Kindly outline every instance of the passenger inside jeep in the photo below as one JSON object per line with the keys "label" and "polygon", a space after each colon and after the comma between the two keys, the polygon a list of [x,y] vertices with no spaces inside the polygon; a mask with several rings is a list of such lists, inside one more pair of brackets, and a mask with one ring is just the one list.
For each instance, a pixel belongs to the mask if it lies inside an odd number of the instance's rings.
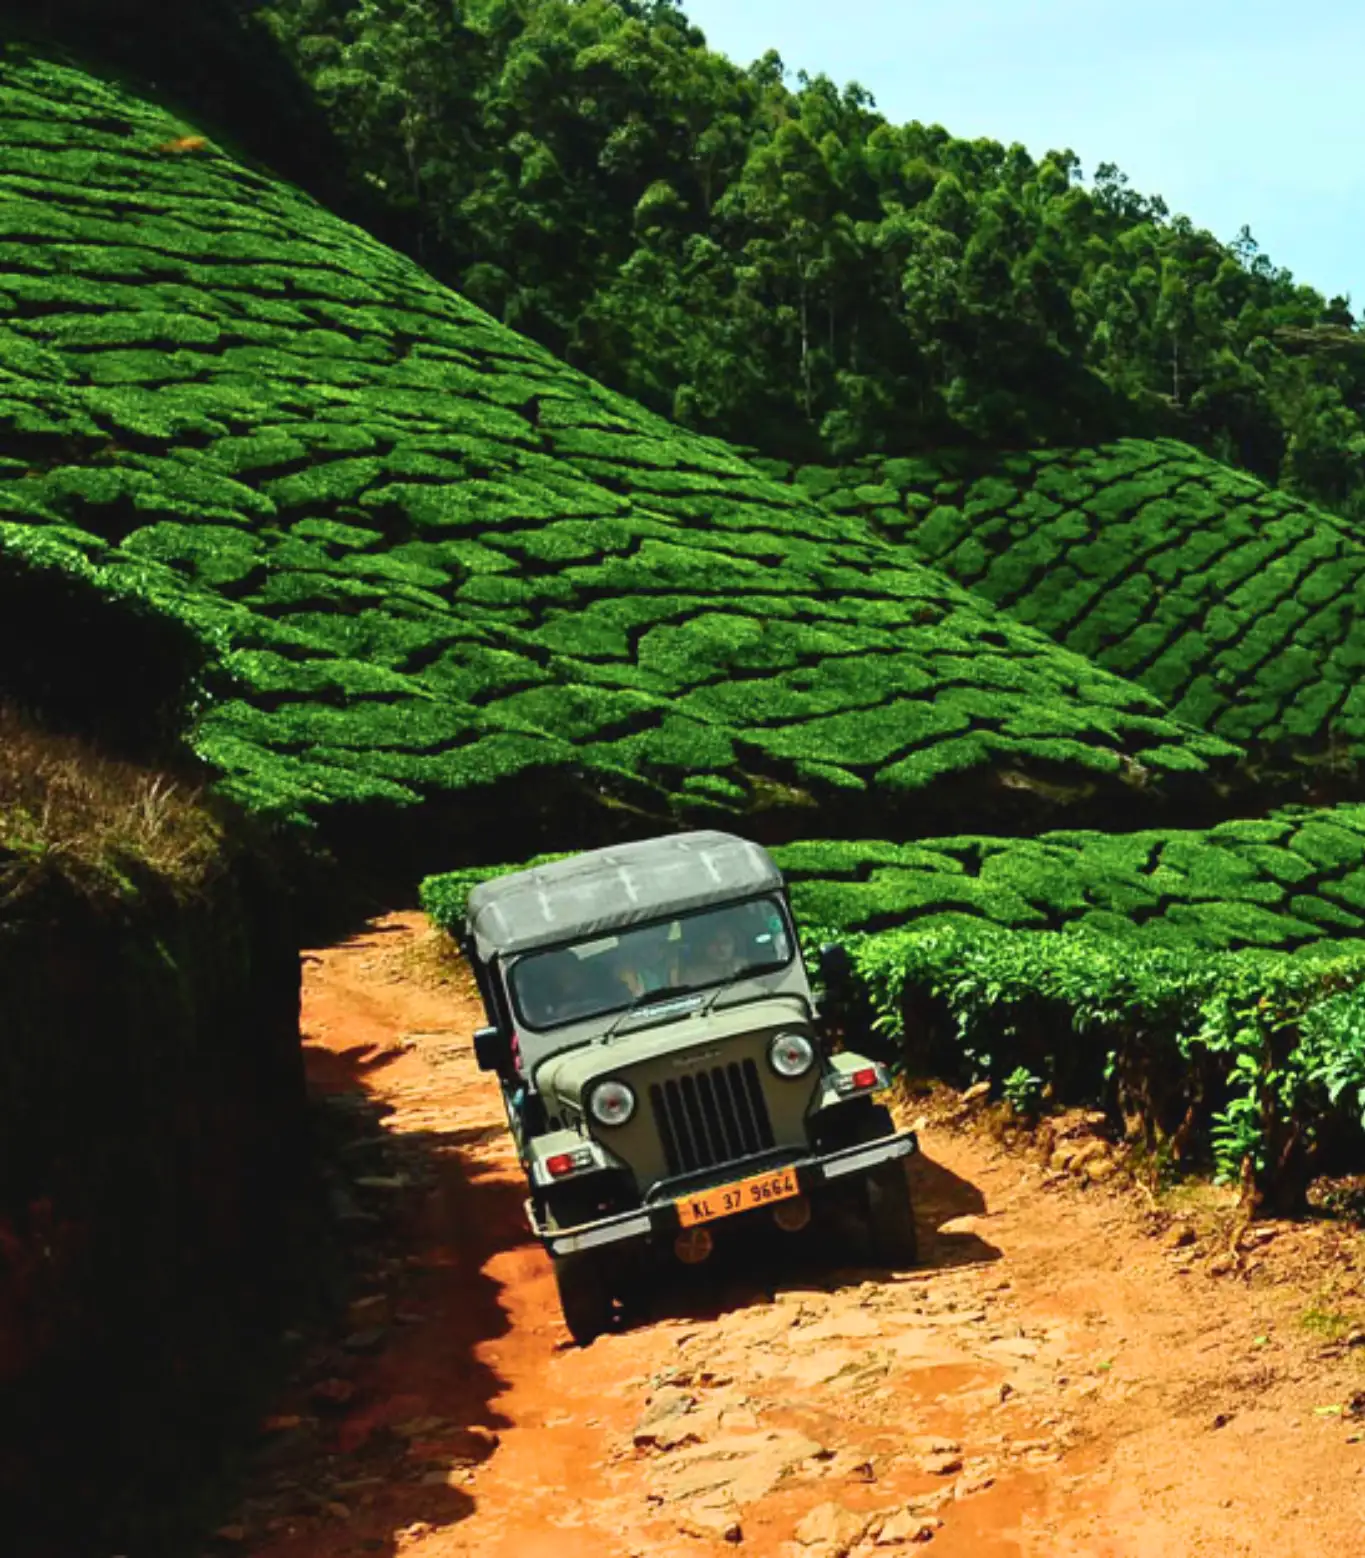
{"label": "passenger inside jeep", "polygon": [[741,953],[735,927],[726,920],[716,921],[708,916],[708,922],[700,927],[701,934],[687,949],[683,966],[682,984],[702,986],[724,981],[735,976],[748,962]]}
{"label": "passenger inside jeep", "polygon": [[639,1000],[656,991],[662,992],[681,984],[678,954],[678,924],[674,923],[648,928],[633,932],[622,938],[618,948],[616,963],[617,973],[631,1000]]}

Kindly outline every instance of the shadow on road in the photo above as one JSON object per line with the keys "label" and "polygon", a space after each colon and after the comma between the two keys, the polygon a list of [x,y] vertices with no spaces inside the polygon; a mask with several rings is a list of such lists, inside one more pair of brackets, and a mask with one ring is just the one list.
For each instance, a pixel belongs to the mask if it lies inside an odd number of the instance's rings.
{"label": "shadow on road", "polygon": [[979,1188],[920,1151],[910,1160],[910,1179],[916,1214],[922,1264],[928,1267],[949,1268],[996,1261],[1001,1258],[1001,1251],[972,1231],[951,1229],[946,1226],[959,1219],[983,1215],[986,1211],[985,1197]]}
{"label": "shadow on road", "polygon": [[527,1241],[519,1189],[480,1161],[476,1150],[498,1133],[487,1127],[405,1130],[389,1119],[393,1109],[371,1096],[366,1082],[400,1050],[363,1044],[340,1050],[309,1043],[304,1048],[320,1126],[334,1235],[329,1320],[301,1339],[297,1366],[263,1431],[234,1524],[271,1554],[316,1553],[320,1543],[383,1557],[400,1552],[416,1526],[446,1528],[472,1515],[476,1503],[466,1487],[476,1466],[493,1452],[507,1420],[491,1405],[506,1387],[503,1378],[478,1357],[479,1346],[509,1331],[500,1285],[483,1271],[489,1257]]}

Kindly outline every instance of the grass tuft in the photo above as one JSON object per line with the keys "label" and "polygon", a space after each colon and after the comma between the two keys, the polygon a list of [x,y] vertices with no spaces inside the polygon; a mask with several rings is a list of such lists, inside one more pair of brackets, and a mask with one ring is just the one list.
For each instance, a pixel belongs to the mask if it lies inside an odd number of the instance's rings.
{"label": "grass tuft", "polygon": [[0,702],[0,906],[8,906],[54,872],[87,893],[129,892],[137,872],[150,872],[178,892],[192,893],[205,887],[222,855],[223,831],[219,817],[207,804],[199,783],[103,755],[83,738],[51,732],[13,706]]}

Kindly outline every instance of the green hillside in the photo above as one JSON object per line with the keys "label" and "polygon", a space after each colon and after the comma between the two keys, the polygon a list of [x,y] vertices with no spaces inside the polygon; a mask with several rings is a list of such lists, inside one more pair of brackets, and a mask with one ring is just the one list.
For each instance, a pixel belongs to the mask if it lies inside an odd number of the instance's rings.
{"label": "green hillside", "polygon": [[926,460],[868,460],[843,469],[766,467],[787,476],[834,514],[868,518],[882,535],[905,540],[920,559],[942,570],[1009,614],[1163,698],[1179,717],[1276,760],[1323,759],[1350,765],[1365,751],[1365,694],[1356,685],[1365,660],[1365,530],[1271,489],[1176,442],[1127,439],[1101,448]]}
{"label": "green hillside", "polygon": [[1202,785],[1209,766],[1226,771],[1236,748],[1171,721],[1157,700],[1004,616],[873,535],[862,519],[826,512],[796,491],[764,479],[726,446],[678,431],[551,359],[290,187],[236,162],[164,112],[78,71],[11,51],[0,68],[0,358],[6,368],[0,410],[0,547],[146,601],[191,629],[210,655],[195,744],[242,800],[293,812],[345,801],[399,805],[553,768],[663,818],[777,806],[873,802],[915,832],[971,797],[1104,796]]}

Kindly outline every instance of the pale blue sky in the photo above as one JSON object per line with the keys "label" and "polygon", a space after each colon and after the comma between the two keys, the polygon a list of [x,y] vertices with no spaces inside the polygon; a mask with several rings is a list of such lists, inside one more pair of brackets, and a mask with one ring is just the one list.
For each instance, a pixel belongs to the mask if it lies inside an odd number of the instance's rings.
{"label": "pale blue sky", "polygon": [[1358,318],[1365,303],[1365,4],[1358,0],[1018,0],[682,0],[682,8],[713,46],[744,65],[774,47],[788,67],[864,85],[889,120],[939,123],[956,136],[1022,142],[1032,154],[1070,147],[1088,178],[1100,162],[1116,162],[1139,192],[1163,196],[1171,208],[1227,241],[1246,223],[1268,258],[1327,295],[1349,293]]}

